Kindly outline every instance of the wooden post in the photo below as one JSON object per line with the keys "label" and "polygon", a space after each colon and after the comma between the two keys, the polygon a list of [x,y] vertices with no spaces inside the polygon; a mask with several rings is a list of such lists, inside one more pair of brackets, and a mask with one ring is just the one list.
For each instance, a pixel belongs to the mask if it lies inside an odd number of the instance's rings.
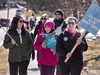
{"label": "wooden post", "polygon": [[[75,50],[78,45],[78,43],[76,43],[70,53],[72,54]],[[80,37],[81,40],[87,31],[85,30],[84,32]],[[68,61],[69,57],[67,57],[64,62],[66,63]]]}
{"label": "wooden post", "polygon": [[[11,39],[13,39],[7,32],[0,24],[1,27]],[[17,42],[16,45],[18,46]]]}

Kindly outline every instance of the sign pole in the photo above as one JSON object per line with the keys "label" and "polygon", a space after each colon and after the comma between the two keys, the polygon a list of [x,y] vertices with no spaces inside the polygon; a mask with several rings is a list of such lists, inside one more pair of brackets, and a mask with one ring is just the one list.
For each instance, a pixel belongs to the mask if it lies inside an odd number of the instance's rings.
{"label": "sign pole", "polygon": [[[1,27],[11,39],[13,39],[7,32],[0,24]],[[17,42],[16,45],[18,46]]]}

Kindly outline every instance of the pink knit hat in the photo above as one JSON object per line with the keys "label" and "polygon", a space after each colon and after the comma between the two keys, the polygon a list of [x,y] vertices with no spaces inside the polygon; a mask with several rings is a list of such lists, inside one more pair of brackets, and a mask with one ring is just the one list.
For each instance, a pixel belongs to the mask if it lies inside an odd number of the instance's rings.
{"label": "pink knit hat", "polygon": [[53,31],[54,29],[54,23],[50,21],[46,23],[44,27],[49,26]]}

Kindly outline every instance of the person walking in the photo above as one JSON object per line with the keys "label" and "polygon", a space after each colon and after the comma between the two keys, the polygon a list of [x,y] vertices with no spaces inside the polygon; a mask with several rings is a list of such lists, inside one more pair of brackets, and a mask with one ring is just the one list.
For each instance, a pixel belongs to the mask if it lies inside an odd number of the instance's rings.
{"label": "person walking", "polygon": [[35,26],[36,18],[34,15],[34,13],[32,13],[30,20],[30,24],[31,30],[33,30]]}
{"label": "person walking", "polygon": [[[24,28],[27,32],[28,31],[32,38],[33,40],[33,35],[31,31],[31,29],[29,25],[30,22],[28,20],[24,20]],[[32,53],[29,54],[29,59],[31,58],[32,55],[32,60],[36,59],[35,58],[35,54],[34,47]],[[31,60],[29,60],[29,61],[30,61]]]}
{"label": "person walking", "polygon": [[[55,31],[57,35],[58,35],[64,31],[67,27],[67,25],[65,21],[64,20],[63,15],[63,11],[61,9],[57,9],[55,12],[54,25],[55,23]],[[56,75],[60,75],[59,70],[57,65],[57,68]],[[59,58],[59,53],[58,56]]]}
{"label": "person walking", "polygon": [[56,34],[58,35],[65,30],[66,27],[67,29],[67,25],[65,21],[64,20],[63,15],[63,11],[61,9],[57,9],[55,12],[55,16],[54,20],[55,28],[54,26]]}
{"label": "person walking", "polygon": [[42,32],[44,25],[47,20],[47,14],[43,14],[40,19],[40,20],[36,26],[34,31],[33,38],[37,37],[36,36],[36,35],[40,35]]}
{"label": "person walking", "polygon": [[[4,40],[3,46],[6,48],[9,48],[9,55],[8,59],[9,65],[10,75],[18,75],[19,72],[19,75],[27,75],[27,71],[29,60],[29,54],[32,52],[33,48],[33,44],[32,39],[30,35],[27,31],[25,31],[23,24],[23,18],[19,16],[15,16],[12,21],[11,25],[8,31],[8,34],[14,39],[11,39],[6,33]],[[16,45],[17,43],[18,45],[18,46]]]}
{"label": "person walking", "polygon": [[[84,37],[83,38],[82,40],[80,39],[81,33],[77,31],[79,30],[76,29],[77,23],[77,19],[73,17],[74,18],[69,18],[68,23],[68,29],[67,29],[62,33],[59,35],[56,46],[56,50],[59,55],[58,62],[58,67],[61,74],[62,75],[70,75],[68,74],[75,75],[80,75],[81,73],[81,71],[83,67],[83,51],[86,51],[88,47],[88,46]],[[76,47],[76,48],[73,54],[70,53],[70,52],[76,43],[80,44]],[[69,58],[69,59],[66,64],[64,61],[68,56]]]}
{"label": "person walking", "polygon": [[[38,64],[40,65],[40,71],[41,75],[54,75],[55,67],[57,64],[57,60],[56,45],[56,38],[59,37],[55,35],[54,28],[54,23],[52,22],[47,22],[44,27],[44,31],[43,29],[44,32],[40,35],[38,37],[34,45],[34,49],[37,50],[39,50],[39,60]],[[52,47],[51,45],[52,43]]]}

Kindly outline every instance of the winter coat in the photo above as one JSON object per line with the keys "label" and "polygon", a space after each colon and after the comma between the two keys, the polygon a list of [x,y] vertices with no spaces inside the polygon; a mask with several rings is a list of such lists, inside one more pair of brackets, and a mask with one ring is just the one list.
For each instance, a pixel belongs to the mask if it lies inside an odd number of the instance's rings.
{"label": "winter coat", "polygon": [[20,38],[18,33],[17,32],[16,36],[14,36],[8,32],[9,35],[15,40],[18,45],[17,47],[14,43],[13,45],[10,38],[6,33],[3,45],[5,48],[9,48],[9,54],[8,61],[11,62],[19,62],[27,60],[29,60],[29,54],[32,52],[33,48],[33,42],[31,37],[29,33],[27,31],[25,36],[21,35],[22,37],[22,45],[20,42]]}
{"label": "winter coat", "polygon": [[58,62],[59,65],[67,65],[65,64],[70,65],[76,64],[83,63],[83,54],[82,56],[83,51],[86,51],[88,47],[88,46],[84,37],[83,36],[82,43],[81,44],[77,46],[74,52],[67,62],[66,64],[64,61],[66,58],[66,54],[71,51],[75,44],[76,44],[76,40],[82,35],[78,32],[76,33],[74,37],[71,35],[72,34],[67,31],[65,31],[65,32],[60,34],[58,38],[56,46],[56,50],[59,55]]}
{"label": "winter coat", "polygon": [[66,27],[67,29],[67,24],[65,22],[63,18],[59,20],[55,19],[54,20],[55,28],[54,26],[55,30],[55,31],[58,35],[65,30]]}
{"label": "winter coat", "polygon": [[[56,66],[57,64],[57,52],[54,56],[53,53],[50,49],[51,48],[46,49],[42,47],[42,43],[44,42],[44,37],[43,39],[42,35],[39,35],[34,45],[34,49],[37,50],[39,50],[39,60],[38,64],[42,65],[51,66]],[[42,40],[41,38],[42,36]]]}
{"label": "winter coat", "polygon": [[33,27],[35,27],[35,21],[31,19],[30,20],[30,26],[32,31]]}
{"label": "winter coat", "polygon": [[44,26],[44,23],[43,25],[41,21],[39,21],[39,22],[35,29],[33,36],[34,39],[38,33],[39,36],[42,32],[41,33],[42,29],[41,27],[41,30],[39,29],[41,25]]}

